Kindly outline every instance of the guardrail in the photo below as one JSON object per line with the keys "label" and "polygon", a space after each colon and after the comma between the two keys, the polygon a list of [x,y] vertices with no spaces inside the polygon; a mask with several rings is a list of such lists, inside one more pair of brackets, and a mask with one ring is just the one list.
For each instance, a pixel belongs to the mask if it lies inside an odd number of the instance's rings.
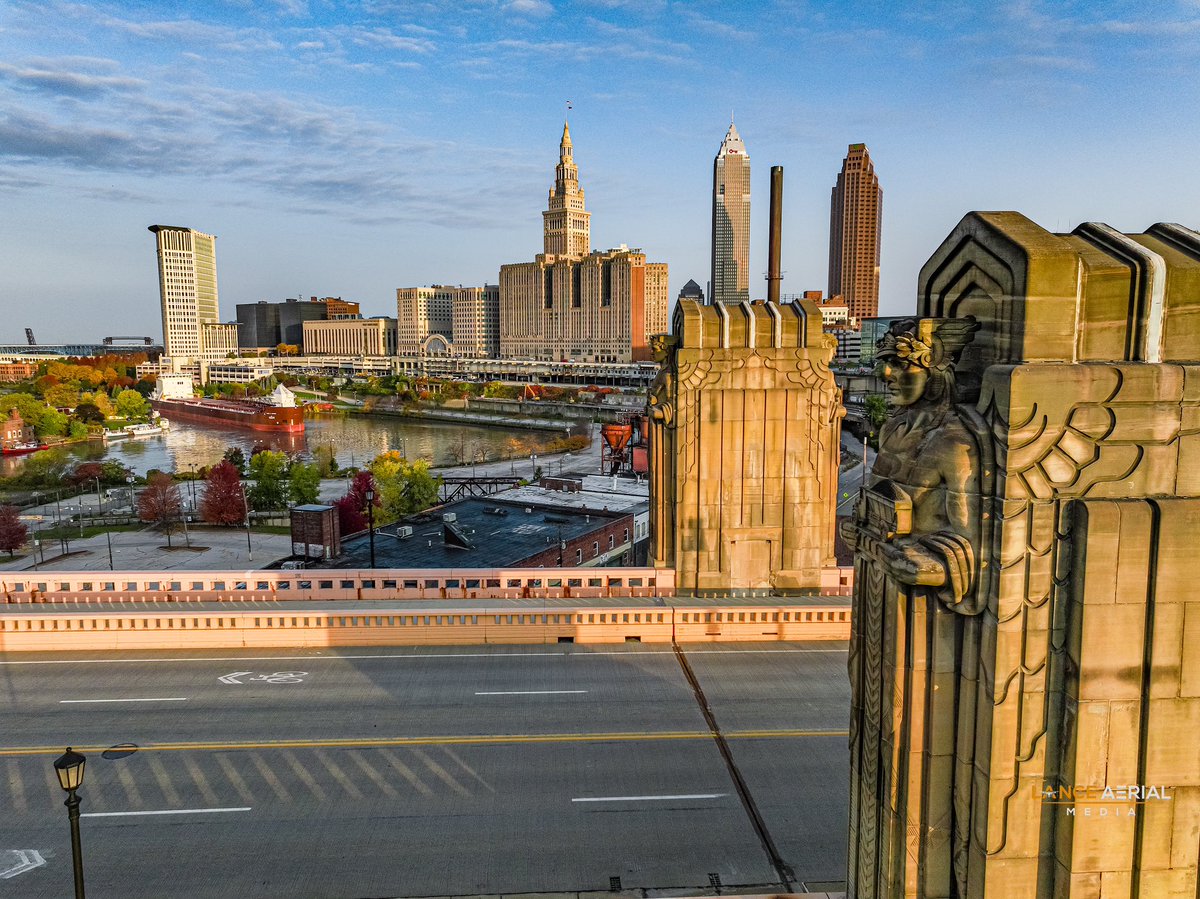
{"label": "guardrail", "polygon": [[678,606],[659,608],[583,608],[534,611],[510,608],[481,610],[374,608],[366,615],[342,610],[269,614],[258,611],[216,612],[81,612],[0,616],[0,652],[304,647],[580,643],[596,644],[629,642],[670,643],[753,641],[849,640],[850,612],[846,607],[785,607],[768,605],[732,608]]}
{"label": "guardrail", "polygon": [[[221,571],[20,572],[6,572],[0,582],[0,598],[8,604],[78,602],[185,602],[398,600],[620,598],[677,597],[674,570],[646,568],[590,568],[526,569],[340,570],[336,569]],[[821,595],[850,595],[853,577],[853,569],[828,569],[823,572]]]}

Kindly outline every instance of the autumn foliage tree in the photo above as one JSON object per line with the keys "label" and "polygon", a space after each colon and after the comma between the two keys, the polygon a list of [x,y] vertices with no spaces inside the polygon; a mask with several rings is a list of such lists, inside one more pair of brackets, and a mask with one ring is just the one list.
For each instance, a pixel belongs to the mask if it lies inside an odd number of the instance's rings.
{"label": "autumn foliage tree", "polygon": [[182,512],[182,498],[178,486],[170,475],[163,472],[158,472],[151,475],[147,486],[139,495],[137,504],[140,520],[151,524],[166,534],[169,548],[171,545],[171,533],[178,527]]}
{"label": "autumn foliage tree", "polygon": [[28,540],[28,528],[20,519],[18,510],[14,505],[0,506],[0,551],[7,551],[12,557],[17,549],[21,548]]}
{"label": "autumn foliage tree", "polygon": [[367,529],[368,525],[366,491],[374,490],[373,504],[377,507],[381,506],[382,500],[373,476],[370,471],[363,470],[355,476],[347,494],[334,502],[338,511],[340,531],[343,536],[360,532]]}
{"label": "autumn foliage tree", "polygon": [[229,526],[242,524],[245,519],[246,504],[239,472],[235,465],[228,461],[223,461],[208,471],[200,503],[200,514],[205,523]]}

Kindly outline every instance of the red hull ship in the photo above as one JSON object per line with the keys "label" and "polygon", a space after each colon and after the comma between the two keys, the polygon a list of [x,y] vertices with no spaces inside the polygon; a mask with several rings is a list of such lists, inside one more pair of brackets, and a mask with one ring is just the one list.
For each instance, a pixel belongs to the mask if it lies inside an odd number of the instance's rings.
{"label": "red hull ship", "polygon": [[305,429],[302,406],[285,407],[249,400],[222,400],[202,398],[189,399],[152,399],[152,407],[165,418],[191,420],[204,423],[221,423],[258,431],[290,433],[302,433]]}

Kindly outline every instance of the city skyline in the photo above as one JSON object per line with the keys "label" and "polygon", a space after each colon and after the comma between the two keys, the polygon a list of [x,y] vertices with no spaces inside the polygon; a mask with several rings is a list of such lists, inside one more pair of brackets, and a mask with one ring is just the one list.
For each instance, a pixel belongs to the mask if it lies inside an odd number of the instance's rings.
{"label": "city skyline", "polygon": [[[354,9],[286,2],[268,12],[220,3],[204,13],[129,4],[12,3],[0,18],[0,195],[15,222],[0,259],[7,295],[21,310],[0,333],[0,342],[19,342],[27,325],[44,341],[99,338],[113,325],[155,335],[158,315],[154,265],[145,252],[143,228],[153,221],[180,221],[221,238],[221,291],[228,305],[300,295],[338,295],[362,302],[366,315],[390,314],[397,286],[494,283],[500,265],[536,246],[539,199],[568,96],[573,140],[585,156],[596,247],[625,243],[649,247],[672,268],[671,297],[690,279],[707,282],[712,149],[732,110],[759,162],[751,192],[764,198],[770,164],[788,169],[783,292],[797,293],[826,283],[829,184],[848,143],[868,144],[889,194],[882,263],[881,315],[907,311],[926,248],[968,209],[1020,208],[1049,230],[1069,230],[1061,209],[1127,229],[1159,217],[1194,225],[1200,184],[1161,173],[1152,160],[1196,141],[1195,123],[1166,113],[1166,99],[1142,90],[1152,77],[1188,71],[1197,54],[1200,14],[1192,2],[1168,3],[1152,11],[1108,3],[1066,7],[1024,2],[971,10],[900,6],[849,12],[834,4],[784,5],[518,1],[466,4],[458,15],[416,5],[373,2]],[[766,207],[759,203],[752,223],[750,293],[764,294]],[[703,60],[733,53],[754,54],[755,66],[708,73]],[[1195,84],[1176,78],[1171,105],[1195,105]],[[90,231],[64,259],[57,236],[68,228]],[[796,58],[805,59],[811,75],[794,78]]]}

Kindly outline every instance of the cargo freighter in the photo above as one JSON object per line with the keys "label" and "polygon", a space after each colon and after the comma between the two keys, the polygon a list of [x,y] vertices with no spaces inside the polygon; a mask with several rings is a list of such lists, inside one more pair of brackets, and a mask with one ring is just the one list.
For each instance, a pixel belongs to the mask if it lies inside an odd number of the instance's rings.
{"label": "cargo freighter", "polygon": [[[302,433],[305,429],[302,406],[297,405],[294,394],[281,384],[271,395],[261,399],[244,399],[234,400],[199,398],[192,396],[191,380],[188,376],[160,375],[157,389],[150,399],[152,407],[163,416],[172,419],[181,419],[213,424],[220,423],[264,432]],[[186,378],[186,394],[181,396],[185,389],[182,378]]]}

